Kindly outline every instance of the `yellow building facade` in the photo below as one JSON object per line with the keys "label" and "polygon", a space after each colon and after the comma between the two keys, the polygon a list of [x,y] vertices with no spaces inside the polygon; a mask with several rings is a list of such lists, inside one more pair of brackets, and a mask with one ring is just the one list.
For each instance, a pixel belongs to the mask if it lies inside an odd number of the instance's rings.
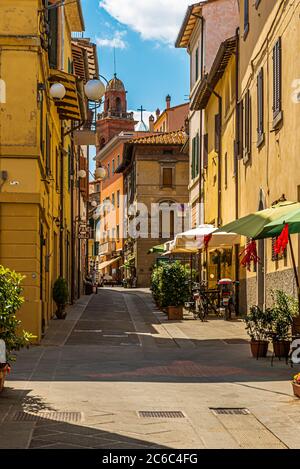
{"label": "yellow building facade", "polygon": [[[299,23],[300,7],[299,2],[277,1],[271,0],[266,2],[242,2],[240,14],[240,66],[239,81],[240,121],[239,198],[239,217],[254,211],[270,207],[273,203],[281,198],[294,201],[300,201],[300,174],[298,157],[300,140],[299,128],[300,122],[299,77],[300,63],[299,48],[300,32]],[[296,287],[293,274],[289,248],[281,260],[272,251],[272,239],[258,242],[258,253],[260,260],[256,271],[247,272],[244,287],[247,305],[257,303],[261,306],[271,304],[270,294],[272,289],[280,288],[296,296]],[[300,252],[298,236],[293,234],[292,240],[299,269]]]}
{"label": "yellow building facade", "polygon": [[[66,278],[69,285],[70,297],[74,296],[73,272],[76,247],[73,218],[75,212],[77,159],[72,139],[72,127],[74,121],[82,121],[84,114],[84,104],[81,100],[81,87],[72,73],[73,67],[71,31],[84,31],[80,1],[64,6],[51,8],[55,2],[36,0],[15,0],[3,0],[0,4],[0,81],[5,84],[5,96],[1,98],[0,109],[0,263],[25,275],[24,286],[25,302],[19,313],[23,328],[35,334],[39,341],[55,311],[52,296],[53,283],[60,275]],[[67,93],[64,99],[55,101],[50,96],[50,85],[58,82],[64,85]]]}

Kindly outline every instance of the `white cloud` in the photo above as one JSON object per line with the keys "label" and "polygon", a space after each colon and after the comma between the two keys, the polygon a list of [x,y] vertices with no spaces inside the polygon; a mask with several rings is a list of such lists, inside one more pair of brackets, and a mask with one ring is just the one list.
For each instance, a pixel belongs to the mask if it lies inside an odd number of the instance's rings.
{"label": "white cloud", "polygon": [[174,44],[184,17],[187,6],[191,3],[191,0],[100,0],[100,7],[102,7],[113,17],[121,23],[129,27],[140,34],[143,39],[159,41],[168,44]]}
{"label": "white cloud", "polygon": [[127,43],[125,42],[124,37],[127,33],[126,31],[115,31],[114,36],[110,38],[96,38],[96,42],[98,46],[103,47],[107,47],[120,49],[124,49],[127,47]]}

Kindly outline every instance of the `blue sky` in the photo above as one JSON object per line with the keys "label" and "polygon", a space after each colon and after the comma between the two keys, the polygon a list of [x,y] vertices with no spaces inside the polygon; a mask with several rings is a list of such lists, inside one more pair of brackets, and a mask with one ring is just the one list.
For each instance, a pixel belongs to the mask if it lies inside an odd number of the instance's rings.
{"label": "blue sky", "polygon": [[113,45],[116,45],[117,74],[123,80],[128,93],[128,108],[135,111],[142,104],[147,110],[153,112],[158,106],[162,111],[165,107],[165,95],[170,94],[172,98],[172,105],[183,103],[187,97],[189,91],[188,56],[185,50],[175,49],[173,45],[188,4],[188,0],[82,0],[82,4],[86,27],[86,35],[98,44],[98,51],[100,67],[100,73],[109,79],[114,74]]}

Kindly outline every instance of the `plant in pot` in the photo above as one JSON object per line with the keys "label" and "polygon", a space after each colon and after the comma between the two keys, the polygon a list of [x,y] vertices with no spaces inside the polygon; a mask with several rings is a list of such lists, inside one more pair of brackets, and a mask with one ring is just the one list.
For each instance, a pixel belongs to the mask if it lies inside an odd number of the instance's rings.
{"label": "plant in pot", "polygon": [[270,332],[270,325],[272,317],[272,313],[268,309],[264,311],[257,305],[250,306],[250,312],[245,316],[244,320],[246,324],[246,330],[251,340],[250,345],[252,354],[254,358],[264,357],[267,355],[268,347],[268,340]]}
{"label": "plant in pot", "polygon": [[65,309],[68,302],[69,293],[68,292],[68,286],[66,281],[63,277],[59,277],[55,282],[53,288],[53,298],[57,306],[57,308],[56,315],[57,319],[64,319],[66,318],[66,314]]}
{"label": "plant in pot", "polygon": [[158,307],[161,305],[161,299],[160,282],[162,267],[163,266],[155,266],[153,269],[151,277],[151,289],[153,298]]}
{"label": "plant in pot", "polygon": [[168,318],[179,320],[183,318],[183,306],[189,297],[188,274],[183,265],[178,261],[163,265],[160,274],[160,279],[159,286],[161,294],[161,303],[162,307],[167,307],[168,314]]}
{"label": "plant in pot", "polygon": [[291,328],[294,316],[296,316],[298,311],[298,304],[296,299],[290,296],[281,290],[275,290],[271,292],[274,303],[273,307],[270,308],[271,316],[271,325],[269,333],[269,336],[273,343],[274,355],[279,358],[288,356],[290,350]]}
{"label": "plant in pot", "polygon": [[293,388],[293,392],[296,397],[300,398],[300,373],[297,373],[297,374],[293,376],[292,386]]}
{"label": "plant in pot", "polygon": [[23,276],[0,265],[0,339],[2,346],[2,351],[1,356],[6,356],[5,360],[1,359],[0,368],[0,392],[3,388],[5,379],[10,370],[10,366],[8,362],[15,361],[16,357],[12,352],[20,350],[23,347],[28,347],[32,339],[37,337],[21,329],[21,321],[16,316],[17,311],[19,310],[25,299],[21,296],[22,292],[21,282],[24,278]]}

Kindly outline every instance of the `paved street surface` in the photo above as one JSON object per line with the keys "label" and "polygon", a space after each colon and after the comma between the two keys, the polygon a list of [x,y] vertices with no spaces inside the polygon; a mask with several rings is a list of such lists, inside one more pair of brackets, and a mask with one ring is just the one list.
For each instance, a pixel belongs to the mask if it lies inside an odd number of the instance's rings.
{"label": "paved street surface", "polygon": [[[212,319],[205,323],[193,320],[167,321],[165,314],[156,309],[147,290],[108,289],[100,289],[98,294],[83,298],[75,305],[71,307],[66,321],[53,320],[41,345],[20,352],[4,391],[0,398],[0,448],[241,448],[300,448],[300,401],[293,397],[290,378],[300,367],[292,368],[276,358],[272,368],[270,358],[258,360],[251,358],[243,321],[225,322],[219,319]],[[219,412],[216,408],[247,409],[228,413]]]}

